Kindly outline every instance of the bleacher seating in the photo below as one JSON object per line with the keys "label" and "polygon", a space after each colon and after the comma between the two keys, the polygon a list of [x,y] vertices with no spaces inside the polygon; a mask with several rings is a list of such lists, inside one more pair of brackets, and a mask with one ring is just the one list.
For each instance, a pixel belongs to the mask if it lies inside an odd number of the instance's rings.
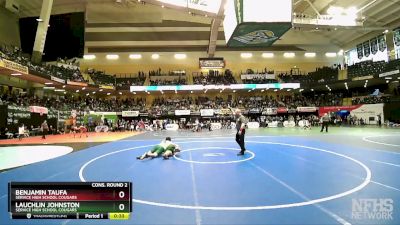
{"label": "bleacher seating", "polygon": [[348,67],[348,78],[351,79],[358,77],[368,76],[371,75],[375,77],[376,76],[385,71],[387,64],[385,61],[380,61],[376,62],[370,61],[362,61],[364,62],[357,63],[353,65]]}
{"label": "bleacher seating", "polygon": [[112,75],[105,74],[105,72],[101,71],[97,71],[93,69],[89,68],[87,71],[91,78],[95,83],[95,84],[99,85],[103,85],[114,86],[115,84],[115,77]]}
{"label": "bleacher seating", "polygon": [[226,70],[225,70],[223,74],[220,74],[219,71],[215,70],[209,70],[208,74],[204,74],[202,73],[198,76],[193,77],[193,80],[194,84],[200,84],[205,85],[209,84],[214,85],[223,85],[236,84],[237,82],[233,76],[233,72],[228,69]]}

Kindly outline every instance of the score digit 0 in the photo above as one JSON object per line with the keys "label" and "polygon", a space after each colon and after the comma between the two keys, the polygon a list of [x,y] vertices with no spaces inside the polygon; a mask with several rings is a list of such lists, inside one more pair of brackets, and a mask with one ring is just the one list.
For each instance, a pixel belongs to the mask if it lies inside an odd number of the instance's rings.
{"label": "score digit 0", "polygon": [[122,198],[124,198],[125,194],[124,191],[120,191],[119,193],[119,197]]}

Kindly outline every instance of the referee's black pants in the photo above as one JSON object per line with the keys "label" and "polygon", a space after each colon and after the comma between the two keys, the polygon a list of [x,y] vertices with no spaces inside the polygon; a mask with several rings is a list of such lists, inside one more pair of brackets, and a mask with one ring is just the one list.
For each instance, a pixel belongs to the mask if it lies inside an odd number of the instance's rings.
{"label": "referee's black pants", "polygon": [[245,148],[245,141],[244,143],[245,135],[245,130],[244,128],[241,132],[241,134],[239,134],[239,131],[237,131],[236,136],[236,141],[239,145],[241,149],[240,153],[242,154],[243,152],[243,155],[246,149]]}
{"label": "referee's black pants", "polygon": [[321,132],[323,132],[324,128],[326,128],[326,132],[328,132],[328,128],[329,122],[323,122],[322,125]]}

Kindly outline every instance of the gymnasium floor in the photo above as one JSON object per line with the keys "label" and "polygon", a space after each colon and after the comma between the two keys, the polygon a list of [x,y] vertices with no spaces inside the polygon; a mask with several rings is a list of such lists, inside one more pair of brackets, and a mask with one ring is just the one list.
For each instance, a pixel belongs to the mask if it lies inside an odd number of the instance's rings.
{"label": "gymnasium floor", "polygon": [[[229,130],[195,133],[185,131],[179,132],[149,132],[94,146],[49,160],[8,170],[0,173],[0,225],[23,224],[162,224],[231,224],[235,225],[286,224],[400,224],[400,129],[360,128],[330,128],[330,133],[320,133],[318,128],[308,131],[295,128],[271,128],[250,131],[246,134],[247,154],[242,157],[237,157],[238,147],[234,140],[234,132]],[[11,181],[133,181],[133,212],[129,221],[47,220],[10,220],[7,211],[7,184]],[[167,160],[158,159],[139,161],[134,158],[156,144],[165,136],[171,136],[183,149],[178,158]],[[380,207],[380,201],[388,202],[394,207]],[[369,202],[369,207],[356,207],[364,202]],[[383,219],[381,215],[391,215]],[[371,206],[371,202],[379,203]]]}

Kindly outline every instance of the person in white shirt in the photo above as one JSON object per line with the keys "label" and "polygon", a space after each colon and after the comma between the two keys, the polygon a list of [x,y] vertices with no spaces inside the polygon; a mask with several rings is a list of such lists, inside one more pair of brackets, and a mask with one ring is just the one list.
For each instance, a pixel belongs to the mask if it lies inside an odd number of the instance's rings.
{"label": "person in white shirt", "polygon": [[18,134],[19,140],[22,140],[23,136],[24,138],[25,133],[25,129],[24,124],[20,124],[22,125],[18,128]]}

